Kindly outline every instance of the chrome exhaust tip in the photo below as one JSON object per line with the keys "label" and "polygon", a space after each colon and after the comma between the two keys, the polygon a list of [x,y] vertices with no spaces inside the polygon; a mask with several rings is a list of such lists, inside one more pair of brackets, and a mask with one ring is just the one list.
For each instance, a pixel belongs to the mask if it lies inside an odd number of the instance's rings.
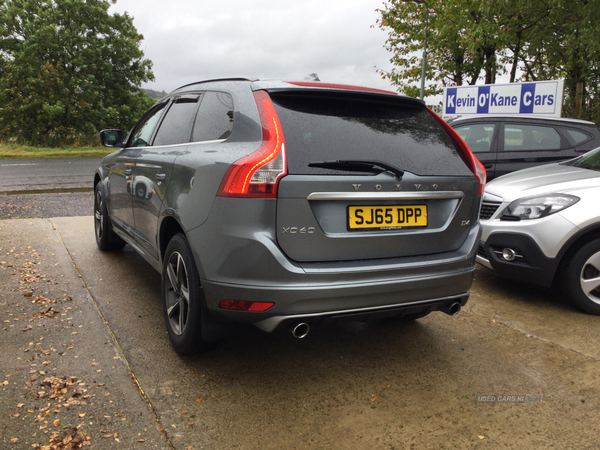
{"label": "chrome exhaust tip", "polygon": [[450,304],[445,304],[439,309],[443,312],[451,316],[455,316],[456,315],[460,312],[461,308],[461,304],[459,302],[455,302]]}
{"label": "chrome exhaust tip", "polygon": [[289,329],[293,336],[298,339],[302,339],[307,336],[310,330],[310,326],[306,323],[301,322],[293,325],[289,327]]}

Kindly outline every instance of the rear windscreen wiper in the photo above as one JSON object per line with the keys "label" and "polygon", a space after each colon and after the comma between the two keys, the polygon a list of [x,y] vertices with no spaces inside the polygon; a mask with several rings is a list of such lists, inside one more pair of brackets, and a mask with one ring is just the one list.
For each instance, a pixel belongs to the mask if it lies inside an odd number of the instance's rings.
{"label": "rear windscreen wiper", "polygon": [[380,161],[360,160],[334,160],[332,161],[312,162],[307,165],[310,167],[314,167],[325,168],[335,170],[346,171],[367,172],[377,174],[387,171],[393,173],[397,179],[401,179],[405,172],[402,170],[392,165]]}

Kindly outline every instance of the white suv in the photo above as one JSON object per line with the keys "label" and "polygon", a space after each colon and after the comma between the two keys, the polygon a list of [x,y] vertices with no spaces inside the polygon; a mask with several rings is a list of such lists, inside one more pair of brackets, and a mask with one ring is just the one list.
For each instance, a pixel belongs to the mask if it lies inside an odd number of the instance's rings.
{"label": "white suv", "polygon": [[521,170],[495,179],[486,186],[480,218],[483,232],[477,259],[479,263],[507,277],[543,286],[559,285],[571,301],[587,313],[600,315],[600,210],[597,205],[600,194],[600,147],[574,160]]}

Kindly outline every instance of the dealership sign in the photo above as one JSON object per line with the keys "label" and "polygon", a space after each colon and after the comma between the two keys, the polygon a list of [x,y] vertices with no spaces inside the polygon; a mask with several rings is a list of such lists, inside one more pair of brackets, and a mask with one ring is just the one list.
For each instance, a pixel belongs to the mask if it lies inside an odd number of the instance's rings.
{"label": "dealership sign", "polygon": [[444,88],[444,101],[443,118],[446,119],[462,115],[511,114],[532,114],[557,117],[561,116],[564,80],[556,80],[552,81],[488,85],[480,86],[461,86]]}

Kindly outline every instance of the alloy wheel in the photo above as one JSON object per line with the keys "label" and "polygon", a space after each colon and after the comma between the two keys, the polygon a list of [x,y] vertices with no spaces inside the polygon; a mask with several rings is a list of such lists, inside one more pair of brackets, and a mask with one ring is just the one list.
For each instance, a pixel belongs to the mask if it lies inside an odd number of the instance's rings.
{"label": "alloy wheel", "polygon": [[167,265],[167,284],[165,293],[166,297],[166,303],[169,325],[174,333],[179,336],[183,334],[186,328],[188,319],[190,297],[188,277],[186,266],[182,255],[178,252],[173,252],[170,256]]}
{"label": "alloy wheel", "polygon": [[102,211],[103,211],[103,202],[102,195],[99,190],[96,192],[95,213],[94,211],[95,219],[95,230],[97,238],[100,239],[103,237],[104,232],[104,228],[103,219],[104,219]]}
{"label": "alloy wheel", "polygon": [[597,252],[590,257],[585,263],[582,268],[580,278],[580,284],[583,292],[589,299],[595,303],[600,304],[600,252]]}

